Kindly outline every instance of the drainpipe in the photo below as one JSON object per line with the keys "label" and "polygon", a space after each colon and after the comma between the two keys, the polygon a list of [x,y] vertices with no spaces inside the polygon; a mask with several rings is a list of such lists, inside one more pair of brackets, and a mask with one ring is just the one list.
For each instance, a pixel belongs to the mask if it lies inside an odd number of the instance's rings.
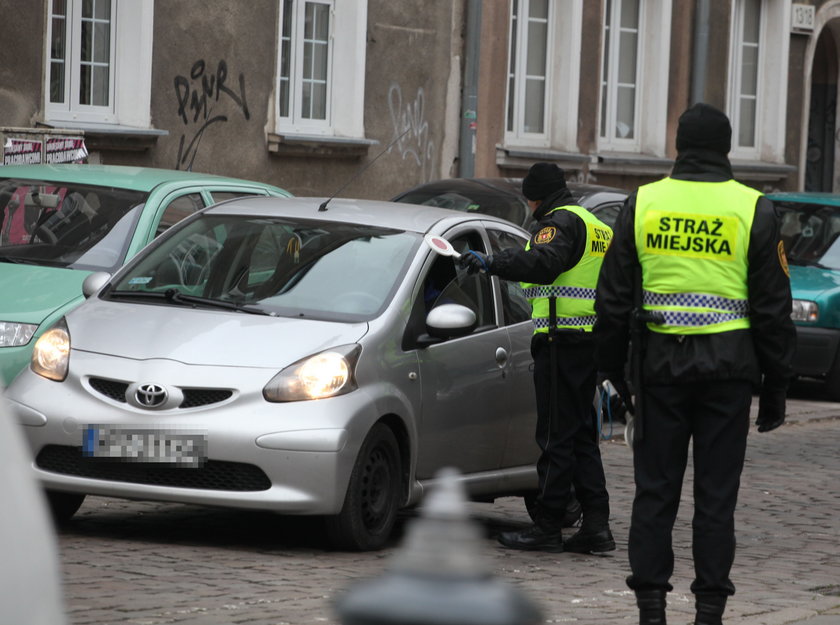
{"label": "drainpipe", "polygon": [[705,101],[707,65],[709,42],[710,0],[696,0],[695,9],[692,78],[690,99],[692,104]]}
{"label": "drainpipe", "polygon": [[477,120],[477,91],[480,43],[481,5],[481,0],[468,0],[466,11],[465,61],[459,144],[459,177],[473,177],[475,170],[475,140]]}

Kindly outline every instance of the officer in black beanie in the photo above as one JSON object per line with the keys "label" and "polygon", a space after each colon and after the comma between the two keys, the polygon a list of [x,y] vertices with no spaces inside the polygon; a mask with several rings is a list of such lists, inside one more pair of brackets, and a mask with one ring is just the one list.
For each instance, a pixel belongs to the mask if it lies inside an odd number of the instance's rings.
{"label": "officer in black beanie", "polygon": [[[690,442],[693,446],[694,486],[693,549],[695,577],[690,587],[696,598],[696,625],[721,625],[727,599],[736,590],[729,576],[735,553],[734,513],[745,454],[753,388],[759,386],[758,432],[777,429],[785,421],[785,396],[795,344],[795,331],[791,318],[791,294],[779,222],[772,203],[759,192],[735,181],[727,155],[731,146],[731,127],[726,114],[707,104],[696,104],[680,115],[676,139],[677,157],[670,177],[641,187],[629,197],[615,224],[615,237],[603,263],[597,289],[596,362],[603,378],[622,383],[629,348],[641,349],[640,387],[633,390],[642,398],[644,433],[633,440],[635,491],[628,548],[631,573],[626,582],[635,592],[641,625],[666,625],[665,605],[674,563],[671,534],[680,501]],[[647,321],[629,345],[636,301],[640,301]]]}
{"label": "officer in black beanie", "polygon": [[[539,487],[532,526],[520,531],[503,532],[497,539],[507,548],[556,552],[594,553],[615,550],[615,543],[609,527],[609,500],[600,453],[593,401],[596,375],[593,354],[594,295],[598,273],[611,236],[611,229],[575,202],[566,185],[564,173],[556,164],[542,162],[534,164],[523,181],[522,189],[536,220],[535,232],[524,249],[507,249],[491,257],[475,252],[462,255],[460,262],[472,272],[487,271],[508,280],[520,281],[531,304],[534,333],[531,345],[537,406],[536,441],[541,451],[537,464]],[[572,496],[572,486],[582,509],[582,523],[579,531],[564,542],[561,531],[564,512]]]}

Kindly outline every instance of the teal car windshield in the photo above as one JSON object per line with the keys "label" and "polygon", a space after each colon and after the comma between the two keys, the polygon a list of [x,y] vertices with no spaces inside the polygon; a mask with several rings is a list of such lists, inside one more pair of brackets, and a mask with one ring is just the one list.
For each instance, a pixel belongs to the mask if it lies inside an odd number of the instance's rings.
{"label": "teal car windshield", "polygon": [[783,202],[775,201],[782,218],[781,234],[788,261],[792,264],[818,266],[836,270],[840,269],[840,242],[838,238],[840,231],[840,209],[830,206],[792,202]]}
{"label": "teal car windshield", "polygon": [[163,305],[216,308],[276,316],[344,321],[373,319],[387,305],[422,240],[419,235],[396,230],[348,223],[284,218],[204,214],[185,222],[141,256],[104,294],[107,299],[144,302]]}
{"label": "teal car windshield", "polygon": [[62,182],[5,179],[0,179],[0,261],[86,270],[113,271],[123,263],[130,238],[147,193],[122,189]]}

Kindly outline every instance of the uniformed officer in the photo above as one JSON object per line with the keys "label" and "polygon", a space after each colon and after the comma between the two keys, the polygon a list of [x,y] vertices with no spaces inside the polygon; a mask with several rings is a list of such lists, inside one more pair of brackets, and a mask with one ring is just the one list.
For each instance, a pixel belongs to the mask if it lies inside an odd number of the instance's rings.
{"label": "uniformed officer", "polygon": [[[537,223],[532,237],[524,249],[508,249],[489,257],[474,251],[461,256],[461,264],[473,272],[483,270],[506,279],[520,281],[531,304],[535,330],[531,344],[537,405],[536,440],[541,451],[537,464],[539,483],[534,525],[523,530],[502,533],[498,540],[506,547],[525,550],[566,551],[582,553],[611,551],[616,547],[609,526],[609,500],[599,448],[593,401],[596,375],[593,337],[595,283],[613,231],[584,208],[575,205],[561,168],[549,163],[537,163],[531,167],[521,186]],[[563,515],[573,486],[583,512],[581,529],[564,543],[561,532]]]}
{"label": "uniformed officer", "polygon": [[693,443],[694,485],[693,549],[695,577],[691,587],[696,599],[696,625],[721,625],[727,598],[736,590],[729,576],[735,553],[734,512],[745,455],[752,391],[760,381],[758,432],[765,432],[780,426],[785,418],[785,400],[795,342],[788,271],[775,208],[757,191],[734,181],[729,159],[731,128],[727,115],[707,104],[696,104],[680,115],[676,139],[677,157],[671,176],[639,188],[628,199],[616,222],[614,239],[603,264],[597,290],[596,361],[602,377],[622,381],[631,329],[635,287],[645,316],[657,323],[646,323],[641,387],[644,431],[641,440],[634,441],[635,492],[628,547],[631,572],[626,584],[635,591],[642,625],[664,625],[666,597],[674,562],[671,534],[677,513],[690,439]]}

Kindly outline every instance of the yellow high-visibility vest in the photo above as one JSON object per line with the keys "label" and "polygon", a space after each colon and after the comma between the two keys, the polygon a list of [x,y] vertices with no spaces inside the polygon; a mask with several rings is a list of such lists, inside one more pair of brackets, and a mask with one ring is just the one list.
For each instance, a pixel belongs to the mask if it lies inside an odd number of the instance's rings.
{"label": "yellow high-visibility vest", "polygon": [[721,182],[704,182],[667,178],[641,187],[637,193],[635,219],[635,241],[642,271],[643,309],[658,312],[665,323],[647,325],[652,331],[674,334],[707,334],[749,328],[747,276],[749,239],[757,201],[762,193],[732,180]]}
{"label": "yellow high-visibility vest", "polygon": [[[556,298],[556,328],[576,329],[591,332],[595,319],[594,303],[597,280],[602,262],[612,237],[612,229],[598,219],[583,207],[570,205],[553,208],[550,212],[567,210],[579,216],[585,223],[587,236],[584,251],[581,258],[575,266],[561,273],[550,286],[524,282],[520,283],[532,307],[532,319],[536,332],[548,332],[549,324],[550,297]],[[555,226],[544,226],[533,238],[535,244],[548,244],[557,234]],[[530,240],[525,249],[531,249]]]}

